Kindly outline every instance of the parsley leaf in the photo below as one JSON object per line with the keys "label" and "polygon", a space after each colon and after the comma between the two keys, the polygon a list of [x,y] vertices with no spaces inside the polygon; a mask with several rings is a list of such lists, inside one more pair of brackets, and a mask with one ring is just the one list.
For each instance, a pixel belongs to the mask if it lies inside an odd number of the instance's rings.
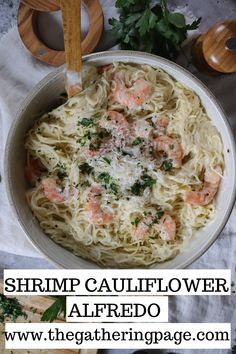
{"label": "parsley leaf", "polygon": [[106,158],[108,157],[103,156],[102,158],[106,163],[110,165],[111,163],[110,159]]}
{"label": "parsley leaf", "polygon": [[118,189],[116,184],[113,182],[110,184],[110,188],[114,194],[117,194],[118,193]]}
{"label": "parsley leaf", "polygon": [[149,9],[146,9],[141,16],[136,24],[136,28],[138,28],[141,36],[145,35],[149,30],[155,27],[157,19],[156,15]]}
{"label": "parsley leaf", "polygon": [[150,187],[156,183],[156,180],[152,178],[148,175],[144,175],[141,177],[143,181],[143,185],[145,187],[143,188]]}
{"label": "parsley leaf", "polygon": [[173,165],[171,161],[166,160],[166,161],[163,162],[161,166],[161,170],[162,169],[165,171],[170,171],[173,167]]}
{"label": "parsley leaf", "polygon": [[41,318],[41,321],[53,322],[62,312],[64,317],[65,317],[66,311],[66,296],[58,296],[55,301],[43,314]]}
{"label": "parsley leaf", "polygon": [[82,120],[78,122],[78,125],[81,125],[85,127],[88,127],[93,125],[93,120],[88,118],[83,118]]}
{"label": "parsley leaf", "polygon": [[58,163],[57,166],[58,168],[57,177],[62,180],[63,179],[67,176],[66,169],[66,164],[64,163]]}
{"label": "parsley leaf", "polygon": [[140,221],[140,218],[136,217],[134,221],[131,221],[131,224],[137,227]]}
{"label": "parsley leaf", "polygon": [[121,151],[123,157],[124,156],[128,156],[132,157],[134,155],[124,150]]}
{"label": "parsley leaf", "polygon": [[186,29],[189,30],[194,30],[198,28],[201,21],[201,17],[196,20],[191,23],[193,24],[190,24],[186,25]]}
{"label": "parsley leaf", "polygon": [[158,210],[157,211],[153,218],[152,225],[158,223],[161,218],[164,214],[164,213],[165,212],[160,209]]}
{"label": "parsley leaf", "polygon": [[134,146],[138,145],[142,143],[142,139],[139,137],[137,137],[132,143],[133,147]]}
{"label": "parsley leaf", "polygon": [[106,130],[105,129],[101,130],[98,134],[98,136],[101,140],[102,139],[110,135],[110,133]]}
{"label": "parsley leaf", "polygon": [[169,12],[168,15],[168,19],[169,23],[173,24],[174,25],[178,28],[184,28],[186,25],[186,23],[184,15],[180,13],[173,13]]}
{"label": "parsley leaf", "polygon": [[136,181],[131,187],[131,193],[137,196],[140,196],[143,191],[148,187],[150,187],[156,183],[156,180],[151,177],[149,175],[145,175],[141,176],[141,181]]}
{"label": "parsley leaf", "polygon": [[99,149],[101,145],[101,142],[99,141],[94,141],[90,143],[89,146],[89,150],[91,151],[95,151]]}
{"label": "parsley leaf", "polygon": [[102,181],[106,184],[108,184],[110,180],[111,176],[108,174],[110,173],[104,172],[98,175],[98,179]]}
{"label": "parsley leaf", "polygon": [[94,170],[94,168],[87,163],[86,162],[82,164],[79,166],[80,171],[85,174],[91,174]]}
{"label": "parsley leaf", "polygon": [[80,184],[82,185],[80,186],[90,187],[91,185],[91,183],[87,180],[86,180]]}
{"label": "parsley leaf", "polygon": [[142,191],[143,191],[143,187],[141,183],[138,181],[136,181],[131,187],[131,193],[137,196],[140,196]]}

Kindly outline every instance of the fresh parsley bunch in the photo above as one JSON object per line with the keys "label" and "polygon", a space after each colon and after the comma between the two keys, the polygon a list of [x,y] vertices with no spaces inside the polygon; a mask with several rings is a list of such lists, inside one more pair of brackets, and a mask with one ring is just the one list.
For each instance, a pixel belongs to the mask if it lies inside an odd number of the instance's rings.
{"label": "fresh parsley bunch", "polygon": [[197,29],[202,18],[199,18],[190,24],[186,24],[185,16],[183,14],[175,12],[170,12],[167,6],[167,0],[160,0],[160,3],[152,7],[151,4],[151,0],[116,0],[116,7],[120,9],[120,16],[119,20],[113,18],[109,19],[109,23],[112,27],[111,32],[119,41],[122,49],[144,51],[156,54],[172,60],[176,58],[183,42],[187,37],[187,31]]}

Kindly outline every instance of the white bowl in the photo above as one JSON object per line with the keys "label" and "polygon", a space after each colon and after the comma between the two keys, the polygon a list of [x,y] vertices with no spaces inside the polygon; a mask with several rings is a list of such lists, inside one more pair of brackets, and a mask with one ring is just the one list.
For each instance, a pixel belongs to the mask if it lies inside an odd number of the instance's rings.
{"label": "white bowl", "polygon": [[[76,256],[55,243],[43,232],[35,218],[33,217],[25,198],[25,193],[27,186],[24,174],[25,157],[24,144],[24,136],[34,123],[35,117],[44,112],[48,112],[58,104],[60,94],[64,93],[64,68],[60,67],[44,78],[30,93],[24,101],[16,116],[8,137],[5,154],[5,176],[10,203],[20,224],[31,242],[40,251],[51,261],[59,267],[67,268],[99,268],[96,264]],[[225,167],[224,176],[217,197],[217,213],[213,221],[196,233],[192,238],[185,249],[173,259],[163,263],[153,265],[152,268],[184,268],[193,262],[210,247],[222,230],[230,215],[235,198],[236,188],[236,179],[235,174],[236,158],[234,141],[229,124],[222,109],[210,91],[197,79],[190,73],[174,63],[159,57],[145,53],[126,51],[114,51],[91,54],[84,57],[85,62],[97,65],[102,65],[117,61],[146,64],[163,69],[177,80],[189,87],[198,94],[209,116],[212,120],[220,133],[224,144]]]}

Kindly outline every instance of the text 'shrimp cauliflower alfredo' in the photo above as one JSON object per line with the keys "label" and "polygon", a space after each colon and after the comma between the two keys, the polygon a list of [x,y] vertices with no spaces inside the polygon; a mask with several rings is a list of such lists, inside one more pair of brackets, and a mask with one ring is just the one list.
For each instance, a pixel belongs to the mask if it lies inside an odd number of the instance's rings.
{"label": "text 'shrimp cauliflower alfredo'", "polygon": [[108,267],[144,267],[173,258],[185,247],[198,229],[202,228],[215,217],[215,198],[224,173],[224,157],[221,136],[207,114],[197,94],[162,70],[146,65],[117,62],[112,64],[98,67],[90,65],[85,66],[83,75],[84,91],[57,108],[38,119],[25,138],[25,147],[27,151],[26,175],[31,186],[27,192],[27,199],[31,209],[44,231],[51,239],[76,255],[93,261],[100,265]]}

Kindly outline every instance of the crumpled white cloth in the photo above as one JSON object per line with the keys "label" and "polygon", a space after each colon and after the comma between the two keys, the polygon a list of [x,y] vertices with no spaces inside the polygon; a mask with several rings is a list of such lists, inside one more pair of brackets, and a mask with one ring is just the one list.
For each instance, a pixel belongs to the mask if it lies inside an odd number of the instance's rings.
{"label": "crumpled white cloth", "polygon": [[[0,193],[1,197],[0,208],[0,250],[20,255],[36,257],[42,257],[37,251],[29,242],[17,222],[9,205],[5,190],[3,171],[3,162],[4,148],[8,132],[17,110],[20,104],[34,85],[54,68],[41,63],[33,58],[24,48],[19,39],[16,28],[12,28],[0,41],[0,172],[2,176],[2,181],[0,184]],[[232,339],[236,328],[236,295],[230,296],[208,296],[170,297],[169,318],[171,322],[232,322]],[[230,218],[225,228],[217,240],[205,254],[190,267],[193,268],[232,268],[232,279],[236,283],[235,275],[236,243],[236,208],[234,208]],[[197,71],[193,66],[189,69],[204,82],[213,92],[221,103],[227,114],[236,138],[236,102],[235,91],[236,75],[213,77],[208,77]],[[231,353],[228,351],[214,350],[212,353]],[[176,349],[177,353],[183,352]],[[190,353],[196,353],[192,349]],[[212,352],[208,350],[203,353]]]}
{"label": "crumpled white cloth", "polygon": [[0,193],[1,197],[0,208],[0,250],[20,255],[36,257],[42,257],[40,253],[35,249],[27,239],[17,222],[9,205],[6,193],[4,179],[4,149],[9,129],[17,111],[19,106],[30,90],[33,86],[53,69],[53,68],[36,61],[26,50],[23,46],[18,35],[17,29],[13,28],[5,35],[0,39],[0,129],[0,168],[2,179],[0,186]]}

